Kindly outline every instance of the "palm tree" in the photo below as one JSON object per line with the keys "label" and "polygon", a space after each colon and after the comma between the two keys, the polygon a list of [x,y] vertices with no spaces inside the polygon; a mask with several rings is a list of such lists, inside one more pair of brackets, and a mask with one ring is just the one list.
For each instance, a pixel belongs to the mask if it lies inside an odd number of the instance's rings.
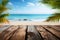
{"label": "palm tree", "polygon": [[5,17],[10,15],[8,14],[4,14],[0,15],[0,23],[5,22],[9,22],[7,18]]}
{"label": "palm tree", "polygon": [[60,17],[60,13],[56,13],[54,14],[53,14],[49,17],[48,17],[46,21],[58,21],[59,23]]}
{"label": "palm tree", "polygon": [[8,8],[6,6],[8,2],[8,0],[2,0],[2,2],[0,4],[0,23],[8,22],[8,19],[5,17],[10,15],[7,13],[3,13],[6,11],[7,11]]}
{"label": "palm tree", "polygon": [[[58,12],[60,8],[60,0],[42,0],[39,2],[43,2],[42,3],[47,5],[51,7],[53,8],[51,9],[57,9]],[[53,16],[48,17],[46,21],[59,21],[60,17],[60,11],[59,13],[57,12],[53,14],[51,15]]]}
{"label": "palm tree", "polygon": [[60,0],[43,0],[39,1],[50,6],[54,9],[60,9]]}

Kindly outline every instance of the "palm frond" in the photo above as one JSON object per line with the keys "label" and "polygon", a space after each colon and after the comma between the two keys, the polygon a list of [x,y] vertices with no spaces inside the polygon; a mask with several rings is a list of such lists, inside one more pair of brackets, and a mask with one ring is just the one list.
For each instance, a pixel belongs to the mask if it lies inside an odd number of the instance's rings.
{"label": "palm frond", "polygon": [[2,23],[5,22],[3,23],[9,22],[8,19],[4,18],[0,18],[0,23]]}
{"label": "palm frond", "polygon": [[2,5],[5,6],[6,6],[9,1],[10,0],[2,0]]}
{"label": "palm frond", "polygon": [[7,10],[9,8],[3,7],[5,6],[0,5],[0,13],[1,13]]}
{"label": "palm frond", "polygon": [[60,0],[42,0],[40,1],[44,4],[47,4],[53,8],[53,9],[57,9],[55,8],[60,9]]}
{"label": "palm frond", "polygon": [[9,0],[2,0],[2,3],[0,3],[0,24],[2,22],[3,23],[8,22],[8,19],[5,17],[9,16],[8,12],[7,14],[3,14],[8,8],[6,6]]}
{"label": "palm frond", "polygon": [[54,13],[56,14],[52,14],[52,15],[48,17],[46,21],[56,21],[54,20],[58,21],[60,18],[60,13]]}
{"label": "palm frond", "polygon": [[9,16],[9,14],[2,14],[1,16],[0,14],[0,18],[3,18]]}

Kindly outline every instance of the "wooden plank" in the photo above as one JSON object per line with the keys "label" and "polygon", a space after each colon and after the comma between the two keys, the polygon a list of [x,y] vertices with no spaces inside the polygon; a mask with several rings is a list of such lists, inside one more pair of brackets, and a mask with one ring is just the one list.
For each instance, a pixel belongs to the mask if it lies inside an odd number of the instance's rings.
{"label": "wooden plank", "polygon": [[26,31],[26,27],[22,27],[14,33],[14,35],[8,40],[25,40],[25,36],[26,32],[24,31]]}
{"label": "wooden plank", "polygon": [[49,26],[42,26],[45,28],[55,35],[60,38],[60,32],[48,27]]}
{"label": "wooden plank", "polygon": [[0,40],[7,40],[11,37],[9,36],[12,36],[13,32],[17,30],[19,28],[15,26],[11,26],[13,27],[9,27],[8,29],[3,31],[0,35]]}
{"label": "wooden plank", "polygon": [[1,32],[9,28],[11,25],[1,25],[0,28],[0,32]]}
{"label": "wooden plank", "polygon": [[49,27],[55,30],[60,32],[60,25],[48,25]]}
{"label": "wooden plank", "polygon": [[37,29],[41,34],[44,39],[45,40],[60,40],[57,38],[46,30],[41,26],[38,26]]}
{"label": "wooden plank", "polygon": [[28,32],[27,36],[28,34],[28,39],[26,40],[43,40],[41,36],[41,34],[40,36],[38,32],[35,27],[36,26],[31,26],[33,25],[29,26],[28,27],[27,34]]}

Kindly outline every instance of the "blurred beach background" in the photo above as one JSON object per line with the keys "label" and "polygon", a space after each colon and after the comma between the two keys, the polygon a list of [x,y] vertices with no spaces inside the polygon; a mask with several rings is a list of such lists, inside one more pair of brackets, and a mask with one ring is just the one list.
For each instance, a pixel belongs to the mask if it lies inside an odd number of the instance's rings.
{"label": "blurred beach background", "polygon": [[8,16],[8,20],[13,21],[41,21],[39,22],[43,21],[47,20],[45,19],[48,19],[46,18],[52,14],[10,14],[10,16]]}

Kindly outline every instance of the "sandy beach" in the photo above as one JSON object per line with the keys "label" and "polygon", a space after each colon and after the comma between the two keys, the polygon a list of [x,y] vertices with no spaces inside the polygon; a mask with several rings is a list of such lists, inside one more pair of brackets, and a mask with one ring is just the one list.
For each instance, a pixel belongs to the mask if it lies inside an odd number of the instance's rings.
{"label": "sandy beach", "polygon": [[33,21],[11,21],[8,23],[0,23],[0,25],[60,25],[60,22],[45,22]]}

